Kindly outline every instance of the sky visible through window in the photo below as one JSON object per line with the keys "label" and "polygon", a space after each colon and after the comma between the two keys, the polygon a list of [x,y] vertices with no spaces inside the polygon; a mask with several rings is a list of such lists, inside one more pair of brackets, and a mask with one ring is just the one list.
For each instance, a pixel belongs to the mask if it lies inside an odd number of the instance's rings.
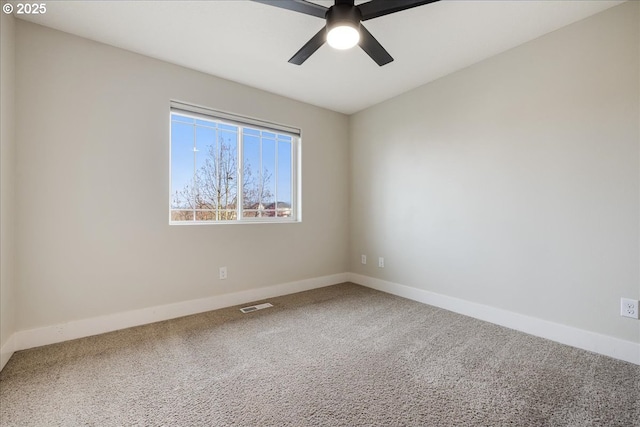
{"label": "sky visible through window", "polygon": [[[242,126],[171,113],[171,221],[190,221],[233,220],[260,217],[291,217],[293,193],[292,181],[293,177],[293,138],[289,135],[277,133],[249,126]],[[237,188],[241,182],[242,192]],[[241,219],[237,216],[240,210]]]}

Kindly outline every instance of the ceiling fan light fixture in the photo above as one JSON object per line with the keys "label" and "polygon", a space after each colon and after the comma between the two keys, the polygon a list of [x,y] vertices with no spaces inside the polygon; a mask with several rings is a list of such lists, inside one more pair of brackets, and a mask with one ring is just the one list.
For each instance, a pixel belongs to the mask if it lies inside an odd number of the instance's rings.
{"label": "ceiling fan light fixture", "polygon": [[356,7],[345,4],[336,4],[327,11],[326,17],[327,43],[332,47],[336,49],[343,50],[349,49],[357,45],[360,40],[360,28],[361,13]]}
{"label": "ceiling fan light fixture", "polygon": [[329,30],[327,34],[327,41],[330,46],[336,49],[341,50],[351,49],[359,43],[360,37],[359,30],[349,25],[340,25]]}

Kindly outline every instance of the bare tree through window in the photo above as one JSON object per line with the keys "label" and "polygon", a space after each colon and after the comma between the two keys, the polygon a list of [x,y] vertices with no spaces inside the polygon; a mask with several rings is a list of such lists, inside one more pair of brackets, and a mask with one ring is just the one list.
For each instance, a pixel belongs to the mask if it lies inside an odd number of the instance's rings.
{"label": "bare tree through window", "polygon": [[[231,221],[249,218],[292,217],[292,182],[293,140],[291,136],[250,128],[239,127],[180,116],[174,119],[172,114],[172,182],[171,221]],[[243,147],[244,157],[238,152]],[[242,192],[237,191],[240,185]]]}

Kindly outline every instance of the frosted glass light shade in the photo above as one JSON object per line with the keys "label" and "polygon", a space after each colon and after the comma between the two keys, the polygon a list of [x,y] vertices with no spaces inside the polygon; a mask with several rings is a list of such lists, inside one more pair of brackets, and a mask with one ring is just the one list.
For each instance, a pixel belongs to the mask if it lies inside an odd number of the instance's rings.
{"label": "frosted glass light shade", "polygon": [[360,39],[360,35],[358,30],[352,26],[346,25],[340,25],[332,28],[327,35],[327,41],[330,46],[336,49],[343,50],[349,49],[357,45]]}

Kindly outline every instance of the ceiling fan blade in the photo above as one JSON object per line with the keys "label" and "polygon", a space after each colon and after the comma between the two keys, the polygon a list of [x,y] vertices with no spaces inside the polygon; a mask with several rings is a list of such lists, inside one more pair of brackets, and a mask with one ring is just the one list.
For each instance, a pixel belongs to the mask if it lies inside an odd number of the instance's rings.
{"label": "ceiling fan blade", "polygon": [[366,3],[360,4],[357,6],[362,14],[362,21],[364,21],[400,11],[411,8],[435,2],[440,0],[395,0],[391,1],[385,0],[372,0]]}
{"label": "ceiling fan blade", "polygon": [[289,10],[317,17],[324,19],[328,8],[314,3],[303,0],[252,0],[256,2]]}
{"label": "ceiling fan blade", "polygon": [[311,55],[325,43],[326,39],[326,29],[323,27],[320,31],[309,40],[288,62],[293,64],[300,65],[306,61]]}
{"label": "ceiling fan blade", "polygon": [[361,23],[360,27],[360,31],[361,35],[359,44],[362,49],[380,66],[382,66],[393,61],[393,59],[391,56],[364,26]]}

